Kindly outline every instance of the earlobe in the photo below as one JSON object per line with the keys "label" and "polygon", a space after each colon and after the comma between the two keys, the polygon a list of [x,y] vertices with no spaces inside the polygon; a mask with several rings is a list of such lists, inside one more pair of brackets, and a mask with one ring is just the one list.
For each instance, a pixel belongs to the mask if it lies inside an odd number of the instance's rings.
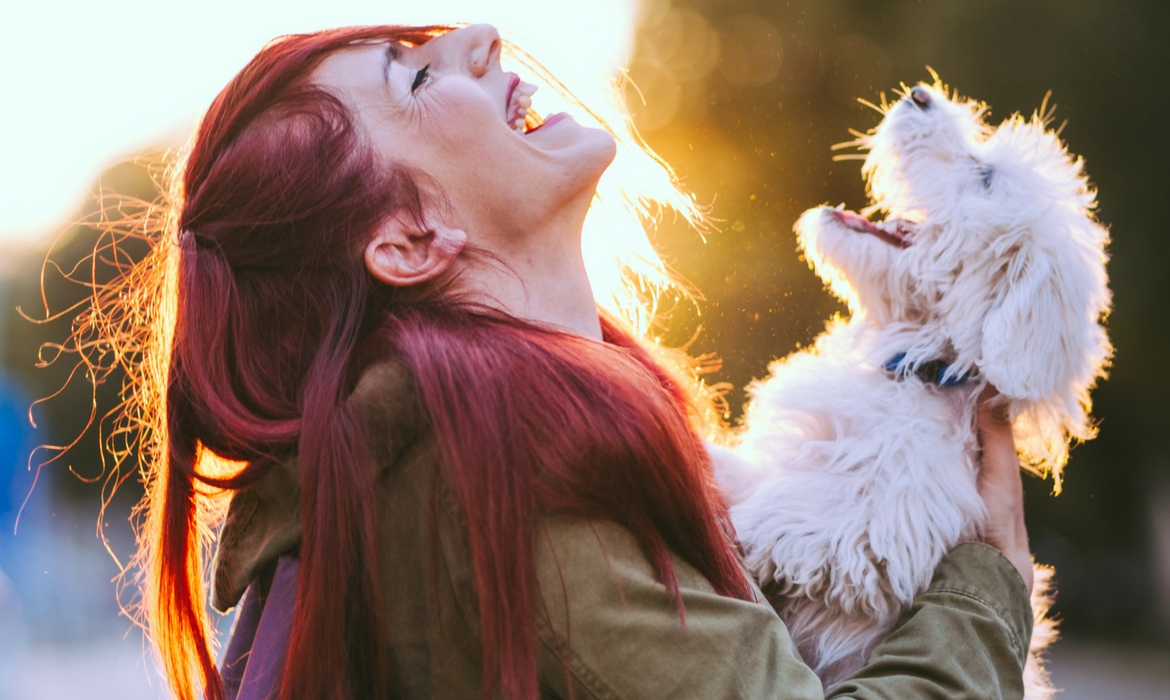
{"label": "earlobe", "polygon": [[466,243],[467,235],[463,230],[439,226],[423,230],[412,221],[405,221],[398,216],[385,221],[366,246],[364,258],[367,268],[376,279],[390,286],[410,286],[433,280],[448,270]]}

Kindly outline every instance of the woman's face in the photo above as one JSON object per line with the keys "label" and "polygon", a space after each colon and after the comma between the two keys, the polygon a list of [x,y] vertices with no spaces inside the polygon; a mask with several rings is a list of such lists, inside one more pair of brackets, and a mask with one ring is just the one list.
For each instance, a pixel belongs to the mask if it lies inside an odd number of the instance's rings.
{"label": "woman's face", "polygon": [[500,40],[497,31],[489,25],[477,25],[456,30],[413,48],[394,43],[358,46],[333,53],[315,70],[313,81],[334,91],[348,103],[370,142],[386,162],[400,164],[436,183],[445,206],[429,213],[450,219],[443,223],[466,230],[473,242],[498,250],[528,233],[553,228],[566,215],[584,214],[600,176],[615,156],[615,142],[607,131],[583,127],[566,115],[546,117],[546,125],[524,134],[514,127],[530,88],[500,67]]}

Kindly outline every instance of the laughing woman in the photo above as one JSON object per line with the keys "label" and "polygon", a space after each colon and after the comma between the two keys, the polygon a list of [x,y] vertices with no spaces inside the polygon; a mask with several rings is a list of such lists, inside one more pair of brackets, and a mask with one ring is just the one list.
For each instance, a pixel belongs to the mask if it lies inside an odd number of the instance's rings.
{"label": "laughing woman", "polygon": [[[960,544],[938,568],[935,580],[859,673],[826,690],[799,658],[781,621],[742,569],[704,445],[703,402],[643,334],[646,310],[614,280],[638,273],[613,261],[588,269],[582,251],[603,245],[582,235],[590,208],[615,202],[597,186],[616,155],[634,143],[621,123],[582,124],[563,114],[542,120],[528,110],[534,88],[501,68],[499,35],[489,26],[457,29],[360,28],[286,37],[269,44],[222,90],[203,119],[177,179],[170,226],[116,295],[150,321],[132,386],[150,488],[142,547],[148,623],[176,697],[385,698],[750,698],[1018,696],[1030,627],[1028,555],[1015,450],[1007,423],[982,415],[983,491],[995,530],[981,543]],[[203,559],[214,505],[230,496],[230,507],[216,537],[210,601],[221,610],[243,606],[225,660],[217,667],[209,639]],[[662,273],[642,239],[613,244],[608,258]],[[669,183],[665,167],[638,151],[642,171]]]}

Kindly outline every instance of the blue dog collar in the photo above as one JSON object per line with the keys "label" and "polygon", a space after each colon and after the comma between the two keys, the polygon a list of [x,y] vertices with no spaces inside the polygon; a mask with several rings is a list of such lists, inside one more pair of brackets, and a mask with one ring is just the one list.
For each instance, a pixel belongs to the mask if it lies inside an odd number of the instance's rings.
{"label": "blue dog collar", "polygon": [[951,365],[943,360],[933,360],[915,365],[902,365],[907,353],[902,352],[895,355],[883,365],[884,369],[899,379],[912,375],[925,383],[930,383],[945,387],[955,387],[962,386],[978,374],[974,371],[958,375],[946,376]]}

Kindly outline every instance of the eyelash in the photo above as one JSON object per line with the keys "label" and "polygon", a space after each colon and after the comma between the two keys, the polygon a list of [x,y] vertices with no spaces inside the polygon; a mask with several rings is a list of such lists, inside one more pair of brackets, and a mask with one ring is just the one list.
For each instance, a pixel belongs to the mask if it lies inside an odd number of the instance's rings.
{"label": "eyelash", "polygon": [[427,64],[417,72],[411,86],[410,90],[412,94],[424,83],[429,75],[430,64]]}

